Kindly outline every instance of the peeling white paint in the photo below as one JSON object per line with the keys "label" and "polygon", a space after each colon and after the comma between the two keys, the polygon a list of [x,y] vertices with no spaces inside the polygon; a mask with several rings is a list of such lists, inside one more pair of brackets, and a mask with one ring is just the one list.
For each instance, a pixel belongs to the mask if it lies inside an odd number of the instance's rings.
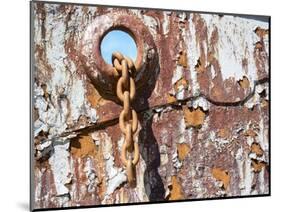
{"label": "peeling white paint", "polygon": [[189,31],[187,31],[186,36],[186,38],[184,38],[187,48],[187,56],[190,69],[191,83],[193,97],[199,95],[200,91],[199,82],[198,84],[197,77],[197,72],[195,69],[195,67],[200,56],[200,51],[199,47],[196,43],[196,34],[195,27],[192,21],[193,15],[194,14],[190,14],[190,16],[188,20],[189,26]]}
{"label": "peeling white paint", "polygon": [[169,16],[166,11],[165,13],[164,11],[163,16],[164,17],[163,20],[162,26],[163,30],[163,34],[166,36],[169,32],[170,21]]}
{"label": "peeling white paint", "polygon": [[177,150],[173,153],[172,158],[173,165],[174,167],[176,172],[178,172],[181,168],[183,165],[183,163],[179,160]]}
{"label": "peeling white paint", "polygon": [[253,172],[251,165],[251,158],[250,160],[249,158],[245,160],[244,169],[244,179],[245,189],[241,190],[241,195],[249,195],[253,193],[251,193],[252,191],[252,184],[254,175]]}
{"label": "peeling white paint", "polygon": [[244,174],[244,168],[245,160],[243,154],[243,149],[241,146],[237,151],[235,157],[238,169],[239,179],[240,183],[239,181],[239,188],[240,190],[244,190],[245,189]]}
{"label": "peeling white paint", "polygon": [[193,101],[192,102],[192,107],[196,109],[199,107],[201,107],[205,112],[209,110],[210,105],[208,101],[207,102],[206,98],[202,97],[200,97],[198,98]]}
{"label": "peeling white paint", "polygon": [[183,116],[182,118],[179,122],[178,130],[179,136],[177,138],[176,142],[180,144],[185,143],[186,143],[186,126],[185,121]]}
{"label": "peeling white paint", "polygon": [[146,26],[148,27],[150,32],[153,37],[154,40],[156,40],[157,36],[157,32],[158,24],[157,20],[153,17],[148,15],[145,15],[141,13],[141,10],[137,10],[133,9],[131,10],[133,14],[134,14],[143,21]]}
{"label": "peeling white paint", "polygon": [[211,131],[209,135],[209,139],[208,139],[211,143],[215,145],[216,149],[218,152],[222,152],[225,147],[232,142],[232,139],[228,140],[230,139],[224,139],[216,136],[216,133],[213,131]]}
{"label": "peeling white paint", "polygon": [[[208,30],[208,40],[210,40],[212,33],[216,27],[218,30],[218,34],[219,38],[215,56],[218,60],[220,62],[221,72],[223,80],[233,78],[238,81],[244,77],[242,76],[247,76],[250,82],[250,86],[253,87],[254,80],[258,79],[257,78],[256,67],[254,57],[254,45],[259,39],[259,38],[254,31],[258,26],[262,28],[269,29],[268,23],[256,20],[239,17],[234,17],[231,15],[224,15],[222,18],[217,15],[205,14],[201,14],[201,17],[206,21]],[[242,64],[242,59],[247,58],[248,67],[247,70],[244,70]],[[266,50],[268,53],[268,45]]]}
{"label": "peeling white paint", "polygon": [[65,185],[71,181],[71,174],[69,158],[69,151],[68,151],[70,143],[68,139],[64,141],[57,141],[54,145],[54,152],[49,159],[49,163],[51,166],[52,171],[54,178],[55,185],[57,193],[56,194],[57,196],[61,196],[69,193],[69,190]]}
{"label": "peeling white paint", "polygon": [[127,181],[127,177],[124,170],[121,168],[116,168],[114,162],[113,152],[112,145],[112,141],[110,137],[105,133],[101,134],[101,136],[103,142],[103,156],[105,160],[105,168],[107,176],[106,175],[107,183],[107,187],[104,199],[103,201],[107,201],[106,200],[110,194],[112,194],[115,190],[117,188],[123,183]]}
{"label": "peeling white paint", "polygon": [[84,169],[83,171],[86,173],[87,179],[87,191],[90,192],[94,192],[96,189],[96,187],[99,182],[94,170],[93,163],[93,161],[91,157],[87,157]]}
{"label": "peeling white paint", "polygon": [[[40,131],[49,132],[49,139],[58,136],[65,131],[69,124],[75,123],[82,114],[89,118],[92,123],[96,122],[98,118],[96,110],[90,107],[90,105],[85,97],[84,79],[81,79],[76,73],[76,68],[73,62],[67,58],[67,55],[65,51],[65,41],[69,34],[71,26],[76,26],[75,21],[82,18],[81,8],[75,11],[76,20],[69,20],[68,28],[66,28],[65,17],[52,12],[58,9],[59,5],[45,5],[45,9],[49,12],[45,20],[46,42],[45,44],[46,58],[50,67],[51,79],[40,79],[48,81],[40,83],[46,83],[46,91],[49,95],[49,99],[43,98],[44,92],[40,84],[34,84],[34,103],[39,115],[39,119],[35,121],[35,136],[37,136]],[[35,26],[35,44],[40,46],[42,41],[41,34],[41,26],[38,24],[38,30]],[[36,62],[39,66],[38,72],[45,72],[44,67],[40,67],[41,61]],[[81,26],[77,26],[77,33],[82,30]]]}

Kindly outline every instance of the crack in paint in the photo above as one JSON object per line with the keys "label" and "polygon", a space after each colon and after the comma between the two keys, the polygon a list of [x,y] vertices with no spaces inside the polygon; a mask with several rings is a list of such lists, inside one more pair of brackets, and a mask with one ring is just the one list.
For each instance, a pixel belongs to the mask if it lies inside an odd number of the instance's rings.
{"label": "crack in paint", "polygon": [[[248,102],[254,95],[256,91],[256,87],[259,85],[263,84],[268,83],[269,79],[270,78],[266,77],[259,80],[255,80],[253,89],[244,99],[233,102],[222,102],[216,101],[212,99],[208,96],[202,93],[201,93],[196,96],[192,96],[187,98],[183,100],[177,100],[174,102],[169,103],[156,106],[155,107],[147,108],[137,111],[139,113],[143,113],[151,110],[155,110],[172,106],[182,105],[187,103],[189,102],[193,102],[201,98],[203,98],[213,105],[218,106],[233,107],[242,106]],[[86,126],[86,127],[75,130],[67,131],[58,136],[53,138],[54,140],[63,137],[70,136],[68,135],[76,136],[82,133],[87,132],[94,130],[104,129],[109,126],[112,126],[118,123],[118,117],[113,119],[101,122],[97,124],[91,125],[93,124]]]}

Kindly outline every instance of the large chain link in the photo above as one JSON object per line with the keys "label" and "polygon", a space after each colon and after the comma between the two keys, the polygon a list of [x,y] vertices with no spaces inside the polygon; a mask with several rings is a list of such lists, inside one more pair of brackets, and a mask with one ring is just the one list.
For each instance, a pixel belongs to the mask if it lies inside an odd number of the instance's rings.
{"label": "large chain link", "polygon": [[136,89],[135,82],[132,76],[133,72],[135,69],[133,61],[129,58],[124,56],[118,52],[114,52],[112,55],[112,61],[114,69],[115,75],[121,77],[118,79],[116,93],[118,98],[123,104],[123,109],[119,117],[119,125],[121,130],[125,137],[125,141],[122,146],[121,159],[122,163],[126,166],[127,175],[129,184],[133,185],[135,181],[135,167],[138,162],[140,156],[139,151],[139,146],[135,141],[135,137],[138,126],[138,120],[136,111],[130,106],[135,97],[136,93]]}

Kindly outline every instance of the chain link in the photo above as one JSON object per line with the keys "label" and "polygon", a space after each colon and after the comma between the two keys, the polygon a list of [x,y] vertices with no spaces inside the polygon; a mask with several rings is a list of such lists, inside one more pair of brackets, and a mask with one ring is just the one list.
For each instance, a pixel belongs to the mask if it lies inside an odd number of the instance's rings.
{"label": "chain link", "polygon": [[136,89],[135,82],[132,76],[134,68],[134,62],[129,58],[124,56],[118,52],[114,52],[112,55],[112,62],[114,70],[114,74],[119,77],[117,84],[116,93],[118,98],[123,104],[123,109],[119,117],[119,126],[122,132],[125,136],[125,141],[122,146],[121,157],[122,162],[126,168],[127,175],[129,184],[133,185],[135,181],[135,167],[139,160],[140,155],[139,151],[139,147],[136,141],[134,140],[138,126],[138,120],[136,111],[131,107],[131,103],[134,99],[136,94]]}

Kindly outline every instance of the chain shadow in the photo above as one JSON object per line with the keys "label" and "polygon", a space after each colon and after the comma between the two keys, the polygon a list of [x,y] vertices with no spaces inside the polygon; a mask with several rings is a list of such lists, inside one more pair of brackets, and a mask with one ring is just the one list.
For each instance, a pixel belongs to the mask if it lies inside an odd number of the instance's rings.
{"label": "chain shadow", "polygon": [[141,115],[140,119],[141,129],[139,133],[139,141],[140,153],[146,164],[146,169],[144,173],[144,179],[145,191],[150,201],[164,201],[165,192],[164,185],[160,176],[158,172],[158,168],[160,165],[160,155],[158,146],[157,141],[153,133],[152,126],[153,115],[145,112]]}
{"label": "chain shadow", "polygon": [[145,109],[148,111],[137,114],[140,122],[141,128],[138,136],[138,140],[140,151],[140,153],[146,164],[146,168],[144,174],[144,181],[145,191],[150,201],[163,201],[165,197],[165,192],[164,185],[158,171],[158,167],[160,166],[160,154],[158,144],[153,132],[152,126],[153,118],[153,113],[149,109],[149,104],[148,99],[151,95],[155,87],[156,82],[160,71],[160,67],[158,61],[159,58],[157,58],[157,64],[154,68],[155,72],[147,83],[146,86],[141,89],[139,93],[141,93],[141,98],[137,98],[137,99],[134,103],[134,108],[140,108]]}

